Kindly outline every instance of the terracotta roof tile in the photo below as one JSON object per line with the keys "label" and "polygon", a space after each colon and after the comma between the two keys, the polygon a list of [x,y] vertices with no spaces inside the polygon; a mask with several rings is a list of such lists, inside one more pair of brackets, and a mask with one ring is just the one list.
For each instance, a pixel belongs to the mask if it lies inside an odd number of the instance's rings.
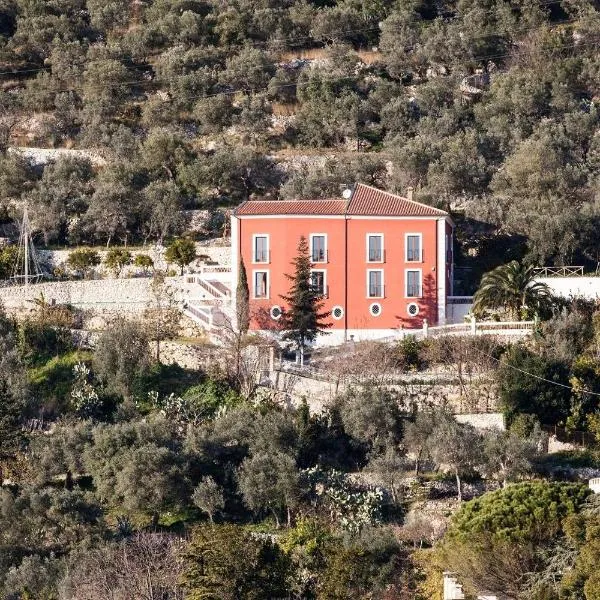
{"label": "terracotta roof tile", "polygon": [[379,190],[373,187],[360,183],[356,185],[347,210],[347,215],[368,216],[423,216],[440,217],[449,214],[444,211],[403,197]]}
{"label": "terracotta roof tile", "polygon": [[347,201],[342,199],[320,199],[318,200],[251,200],[244,203],[235,210],[235,215],[239,216],[266,215],[343,215],[346,209]]}
{"label": "terracotta roof tile", "polygon": [[278,200],[250,200],[240,205],[234,212],[235,216],[282,215],[337,215],[342,216],[346,214],[350,216],[395,216],[442,217],[448,215],[445,211],[387,192],[382,191],[370,186],[360,183],[355,186],[350,200],[342,199]]}

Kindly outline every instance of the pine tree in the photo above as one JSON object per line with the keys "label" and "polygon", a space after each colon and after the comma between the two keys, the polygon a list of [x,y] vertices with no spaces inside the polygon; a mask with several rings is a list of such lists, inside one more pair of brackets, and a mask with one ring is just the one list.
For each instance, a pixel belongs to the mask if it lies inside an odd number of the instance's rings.
{"label": "pine tree", "polygon": [[283,339],[291,340],[296,343],[300,356],[300,363],[303,364],[304,350],[308,342],[314,342],[319,333],[324,333],[327,328],[331,327],[331,323],[326,320],[331,313],[323,311],[323,296],[311,285],[311,263],[308,244],[306,238],[302,235],[298,245],[298,252],[291,264],[295,267],[294,275],[286,274],[287,279],[291,282],[289,295],[280,297],[287,303],[288,307],[283,313],[281,320],[282,328],[284,332]]}
{"label": "pine tree", "polygon": [[236,293],[236,305],[237,327],[240,332],[244,334],[248,332],[250,319],[249,316],[249,289],[245,265],[243,259],[240,259],[239,270],[239,274]]}

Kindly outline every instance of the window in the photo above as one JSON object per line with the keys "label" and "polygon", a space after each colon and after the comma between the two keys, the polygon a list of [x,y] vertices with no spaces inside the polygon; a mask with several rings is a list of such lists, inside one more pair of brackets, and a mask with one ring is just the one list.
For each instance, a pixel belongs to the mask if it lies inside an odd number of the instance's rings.
{"label": "window", "polygon": [[268,298],[268,271],[254,271],[254,298]]}
{"label": "window", "polygon": [[280,306],[276,305],[275,305],[271,307],[270,311],[270,315],[273,320],[278,320],[281,318],[282,314],[282,310]]}
{"label": "window", "polygon": [[269,239],[268,235],[259,234],[261,235],[254,235],[253,238],[254,241],[253,246],[253,263],[269,263]]}
{"label": "window", "polygon": [[367,273],[367,294],[369,298],[381,298],[384,296],[383,275],[383,270],[368,270]]}
{"label": "window", "polygon": [[311,234],[311,259],[313,263],[327,262],[328,258],[327,253],[327,238],[325,234]]}
{"label": "window", "polygon": [[339,320],[343,318],[344,314],[344,309],[340,306],[334,306],[332,310],[332,316],[335,320]]}
{"label": "window", "polygon": [[327,296],[326,279],[326,271],[322,270],[311,270],[311,277],[310,281],[313,291],[322,296]]}
{"label": "window", "polygon": [[422,293],[421,286],[421,270],[406,270],[406,297],[421,297]]}
{"label": "window", "polygon": [[422,262],[422,238],[421,234],[406,234],[406,262]]}
{"label": "window", "polygon": [[384,262],[383,234],[367,234],[367,262]]}
{"label": "window", "polygon": [[369,308],[369,311],[372,316],[377,317],[381,315],[382,309],[381,304],[377,303],[372,303]]}
{"label": "window", "polygon": [[413,317],[418,315],[419,313],[419,307],[416,303],[412,302],[414,303],[409,303],[407,307],[407,312],[409,316]]}

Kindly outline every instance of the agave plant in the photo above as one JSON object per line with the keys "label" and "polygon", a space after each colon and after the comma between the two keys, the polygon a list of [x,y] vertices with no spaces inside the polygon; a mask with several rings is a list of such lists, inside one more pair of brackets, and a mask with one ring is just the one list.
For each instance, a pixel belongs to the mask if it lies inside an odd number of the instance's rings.
{"label": "agave plant", "polygon": [[536,274],[533,266],[523,264],[515,260],[498,267],[484,275],[479,288],[474,296],[473,313],[479,315],[489,309],[499,309],[504,310],[514,319],[525,318],[545,312],[552,306],[552,296],[550,290],[546,284],[535,281]]}

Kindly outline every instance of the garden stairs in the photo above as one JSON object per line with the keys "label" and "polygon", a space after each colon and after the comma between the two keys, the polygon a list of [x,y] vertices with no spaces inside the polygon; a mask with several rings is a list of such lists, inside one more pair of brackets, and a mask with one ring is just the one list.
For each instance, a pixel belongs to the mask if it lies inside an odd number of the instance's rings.
{"label": "garden stairs", "polygon": [[210,269],[203,269],[203,272],[184,276],[180,292],[182,300],[182,310],[189,318],[205,330],[211,339],[218,338],[218,332],[232,322],[231,293],[230,270],[220,267],[214,267]]}

